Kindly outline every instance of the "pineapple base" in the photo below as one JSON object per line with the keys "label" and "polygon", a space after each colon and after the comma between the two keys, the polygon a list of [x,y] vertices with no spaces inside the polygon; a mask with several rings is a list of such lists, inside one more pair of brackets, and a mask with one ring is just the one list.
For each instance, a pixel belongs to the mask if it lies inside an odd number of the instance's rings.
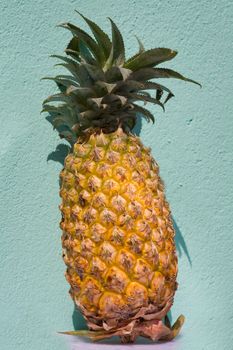
{"label": "pineapple base", "polygon": [[139,323],[133,327],[132,331],[128,334],[120,335],[121,341],[123,343],[134,343],[137,337],[140,336],[148,338],[154,341],[170,341],[174,339],[179,333],[181,329],[185,319],[181,314],[172,327],[171,328],[170,322],[167,316],[165,318],[165,325],[161,320],[139,321]]}
{"label": "pineapple base", "polygon": [[[167,314],[171,307],[173,301],[171,298],[162,310],[156,311],[152,305],[142,308],[132,317],[127,320],[121,320],[121,322],[116,319],[110,319],[106,321],[101,321],[102,325],[96,323],[97,320],[94,320],[83,313],[84,318],[86,319],[89,330],[83,330],[63,332],[61,333],[76,336],[83,336],[95,341],[106,339],[115,336],[119,336],[122,343],[134,343],[137,337],[140,336],[156,341],[169,341],[175,338],[179,334],[185,319],[181,314],[172,327]],[[164,317],[164,324],[162,320]]]}
{"label": "pineapple base", "polygon": [[108,331],[106,330],[83,330],[77,331],[61,332],[62,334],[66,334],[76,336],[83,336],[88,338],[93,341],[97,341],[113,337],[114,336],[119,336],[122,343],[134,343],[137,337],[140,336],[150,339],[154,341],[170,341],[174,339],[180,332],[185,320],[185,316],[180,315],[172,327],[167,316],[165,316],[165,325],[161,320],[155,319],[147,321],[148,320],[134,320],[129,323],[125,326],[114,330],[112,329]]}

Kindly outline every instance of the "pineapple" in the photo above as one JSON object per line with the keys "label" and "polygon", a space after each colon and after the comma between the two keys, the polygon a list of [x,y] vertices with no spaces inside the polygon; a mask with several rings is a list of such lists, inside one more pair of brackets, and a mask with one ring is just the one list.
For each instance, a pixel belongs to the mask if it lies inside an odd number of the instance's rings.
{"label": "pineapple", "polygon": [[[66,56],[52,55],[62,61],[59,65],[64,66],[70,74],[44,78],[56,81],[59,92],[47,98],[43,105],[43,111],[50,114],[49,119],[61,137],[66,139],[71,145],[71,152],[66,156],[64,168],[60,173],[61,183],[60,195],[62,199],[60,207],[62,218],[60,225],[63,232],[62,236],[63,258],[67,267],[66,278],[71,287],[70,292],[75,304],[86,320],[89,330],[77,331],[67,333],[87,336],[94,340],[106,338],[116,335],[120,336],[122,342],[133,342],[138,335],[157,340],[171,340],[177,335],[184,321],[184,316],[180,316],[172,328],[167,315],[172,305],[175,292],[177,288],[177,259],[174,240],[175,235],[168,202],[166,201],[163,183],[159,175],[159,168],[150,151],[133,132],[137,117],[143,117],[154,122],[153,113],[137,102],[150,102],[162,107],[174,95],[168,88],[150,80],[157,78],[174,78],[197,83],[170,69],[156,67],[161,63],[170,60],[176,56],[177,52],[166,48],[157,48],[145,50],[139,39],[139,51],[132,57],[126,60],[123,38],[117,26],[111,19],[112,39],[94,22],[80,14],[92,31],[93,37],[69,22],[59,25],[72,33],[72,38],[65,51]],[[148,93],[148,89],[156,92],[153,97]],[[162,101],[163,93],[167,96]]]}

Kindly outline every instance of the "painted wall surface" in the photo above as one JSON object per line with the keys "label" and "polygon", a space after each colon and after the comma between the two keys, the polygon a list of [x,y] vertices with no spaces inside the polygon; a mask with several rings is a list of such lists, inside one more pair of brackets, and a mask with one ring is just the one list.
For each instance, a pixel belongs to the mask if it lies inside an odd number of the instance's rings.
{"label": "painted wall surface", "polygon": [[158,107],[150,107],[157,120],[154,126],[144,123],[141,133],[142,141],[153,149],[153,154],[160,165],[177,230],[177,244],[179,256],[179,287],[172,312],[173,321],[180,313],[186,314],[186,322],[180,337],[172,349],[187,350],[233,349],[233,275],[232,194],[233,164],[232,149],[233,117],[232,90],[233,72],[232,68],[233,56],[232,42],[233,22],[233,1],[204,1],[101,0],[83,1],[2,0],[0,4],[0,70],[1,130],[0,149],[1,229],[0,260],[1,281],[0,288],[0,350],[49,350],[66,349],[66,341],[55,332],[62,330],[72,330],[74,326],[83,327],[82,322],[73,311],[73,305],[68,293],[68,285],[63,276],[65,269],[61,256],[58,204],[60,200],[58,178],[64,146],[54,152],[61,141],[40,112],[42,99],[55,91],[52,83],[40,81],[41,77],[59,72],[59,68],[52,68],[54,61],[48,58],[49,54],[62,52],[69,37],[69,33],[54,26],[63,21],[82,22],[74,12],[76,8],[111,32],[107,17],[112,17],[120,27],[125,38],[128,55],[136,51],[137,45],[134,34],[138,35],[147,48],[166,46],[179,51],[177,58],[166,65],[182,72],[203,84],[202,90],[194,85],[178,81],[166,81],[176,96],[168,103],[165,115]]}

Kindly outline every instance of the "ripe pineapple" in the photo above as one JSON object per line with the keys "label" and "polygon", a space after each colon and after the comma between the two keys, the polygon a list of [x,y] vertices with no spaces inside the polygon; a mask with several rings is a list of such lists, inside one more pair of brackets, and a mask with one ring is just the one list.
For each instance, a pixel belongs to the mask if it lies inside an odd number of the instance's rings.
{"label": "ripe pineapple", "polygon": [[[181,315],[172,328],[166,315],[172,304],[175,291],[177,287],[177,259],[174,240],[175,234],[170,214],[169,206],[165,198],[163,183],[159,175],[159,169],[150,152],[132,132],[138,115],[154,122],[153,114],[136,102],[151,102],[162,107],[173,95],[169,88],[149,80],[156,78],[175,78],[197,83],[170,69],[156,67],[157,65],[175,57],[178,52],[165,48],[156,48],[146,51],[139,40],[139,52],[132,57],[126,60],[123,38],[115,23],[110,19],[112,31],[112,41],[96,24],[80,14],[92,31],[94,38],[78,27],[68,23],[59,25],[74,34],[65,51],[67,56],[52,55],[62,61],[61,65],[68,69],[70,75],[59,75],[54,78],[46,77],[56,82],[60,92],[45,99],[43,111],[51,113],[49,119],[61,136],[71,143],[71,153],[66,157],[64,168],[61,172],[61,197],[63,258],[67,268],[66,277],[71,287],[70,292],[75,303],[86,319],[90,331],[78,331],[66,333],[88,336],[94,340],[120,335],[122,342],[132,342],[139,335],[156,340],[171,340],[177,335],[185,319]],[[155,97],[151,96],[146,90],[156,90]],[[162,98],[164,92],[167,96],[162,103]]]}

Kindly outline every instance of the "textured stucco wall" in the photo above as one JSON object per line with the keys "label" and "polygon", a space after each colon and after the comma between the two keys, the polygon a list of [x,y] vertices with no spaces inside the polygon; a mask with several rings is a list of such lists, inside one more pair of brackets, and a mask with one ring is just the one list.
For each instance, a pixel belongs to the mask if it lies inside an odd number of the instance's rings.
{"label": "textured stucco wall", "polygon": [[72,315],[73,307],[63,275],[65,269],[61,257],[59,222],[58,174],[62,164],[52,160],[58,158],[53,153],[48,162],[48,156],[61,141],[40,113],[42,99],[54,91],[52,84],[38,80],[43,76],[54,73],[57,68],[52,68],[53,60],[47,57],[52,53],[61,53],[69,37],[69,32],[54,27],[57,23],[68,20],[81,21],[72,10],[76,8],[95,20],[109,31],[108,15],[114,19],[124,34],[129,54],[136,50],[137,44],[133,34],[137,34],[148,48],[156,46],[170,47],[179,50],[177,58],[168,65],[201,82],[204,89],[178,81],[167,81],[168,85],[174,90],[176,97],[169,102],[164,115],[159,108],[151,107],[156,117],[156,126],[143,124],[141,136],[145,144],[152,147],[154,156],[160,164],[161,174],[166,184],[167,194],[177,226],[179,254],[179,288],[172,311],[173,319],[183,312],[187,318],[178,346],[179,350],[204,350],[231,349],[233,345],[232,323],[233,319],[233,280],[232,189],[231,184],[233,176],[232,159],[233,106],[232,101],[232,59],[233,4],[231,0],[219,1],[197,1],[101,0],[83,1],[1,0],[0,55],[1,142],[0,151],[1,226],[0,263],[1,279],[0,290],[0,350],[46,350],[65,349],[65,341],[56,335],[56,331],[73,329]]}

